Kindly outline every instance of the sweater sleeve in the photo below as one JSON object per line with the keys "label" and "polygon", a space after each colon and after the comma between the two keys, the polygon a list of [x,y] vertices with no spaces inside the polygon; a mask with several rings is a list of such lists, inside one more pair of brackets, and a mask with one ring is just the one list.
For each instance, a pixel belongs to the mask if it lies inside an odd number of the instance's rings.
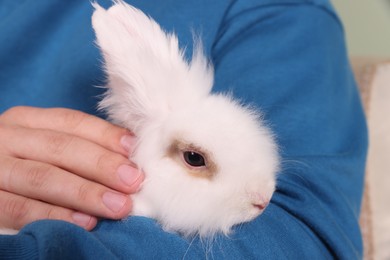
{"label": "sweater sleeve", "polygon": [[265,248],[272,248],[272,256],[296,259],[306,257],[332,256],[339,259],[348,259],[361,258],[362,247],[358,219],[360,208],[367,144],[366,125],[356,85],[348,62],[342,26],[332,10],[313,1],[308,4],[294,4],[255,6],[234,12],[235,5],[231,8],[233,15],[226,16],[219,40],[213,46],[213,58],[216,65],[216,89],[222,89],[231,86],[234,93],[246,102],[252,103],[262,108],[266,119],[274,130],[278,139],[283,159],[282,171],[279,176],[277,191],[273,198],[272,205],[265,215],[259,218],[256,230],[262,234],[256,234],[252,241],[266,240],[259,251],[255,250],[253,255],[267,256],[261,250]]}
{"label": "sweater sleeve", "polygon": [[342,27],[333,12],[312,1],[288,1],[284,4],[247,4],[254,1],[233,1],[224,16],[210,51],[215,68],[215,91],[230,91],[244,102],[252,104],[262,110],[265,119],[276,135],[282,157],[282,169],[278,176],[277,189],[268,208],[261,216],[251,222],[236,226],[232,235],[228,237],[220,236],[209,242],[199,239],[187,240],[175,234],[164,232],[153,220],[141,217],[130,217],[123,221],[101,221],[91,233],[68,223],[57,221],[38,221],[27,226],[16,236],[0,236],[0,259],[34,258],[53,259],[69,258],[76,255],[82,258],[99,259],[196,259],[201,258],[224,259],[351,259],[362,258],[362,244],[358,221],[360,209],[367,144],[367,130],[358,92],[348,63]]}

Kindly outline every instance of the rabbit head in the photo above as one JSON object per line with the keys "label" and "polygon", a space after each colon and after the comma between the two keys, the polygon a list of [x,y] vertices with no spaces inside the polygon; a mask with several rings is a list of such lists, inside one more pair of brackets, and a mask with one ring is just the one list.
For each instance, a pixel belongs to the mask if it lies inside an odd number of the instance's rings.
{"label": "rabbit head", "polygon": [[132,196],[134,204],[132,214],[155,218],[165,230],[178,232],[187,236],[198,234],[202,236],[209,236],[219,232],[227,234],[233,225],[252,220],[263,212],[270,200],[275,188],[275,177],[279,164],[277,149],[272,133],[262,122],[257,112],[241,105],[228,95],[210,93],[213,83],[213,69],[204,56],[200,42],[196,43],[191,63],[185,60],[175,35],[164,32],[158,24],[139,10],[120,1],[116,1],[112,7],[106,10],[96,4],[92,20],[98,43],[103,55],[105,68],[108,78],[107,91],[100,104],[113,122],[131,130],[137,138],[136,148],[130,157],[145,173],[146,177],[141,190]]}

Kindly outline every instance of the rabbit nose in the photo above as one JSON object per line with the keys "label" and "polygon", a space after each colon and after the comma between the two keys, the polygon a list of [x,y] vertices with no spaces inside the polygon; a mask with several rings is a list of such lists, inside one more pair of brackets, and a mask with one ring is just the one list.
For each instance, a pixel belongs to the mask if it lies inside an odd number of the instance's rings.
{"label": "rabbit nose", "polygon": [[255,192],[251,193],[250,192],[250,196],[252,203],[253,206],[259,208],[261,210],[265,209],[268,205],[269,203],[269,199],[266,198],[259,193]]}
{"label": "rabbit nose", "polygon": [[252,205],[255,207],[260,208],[258,209],[263,210],[268,206],[269,202],[262,202],[260,203],[253,203]]}

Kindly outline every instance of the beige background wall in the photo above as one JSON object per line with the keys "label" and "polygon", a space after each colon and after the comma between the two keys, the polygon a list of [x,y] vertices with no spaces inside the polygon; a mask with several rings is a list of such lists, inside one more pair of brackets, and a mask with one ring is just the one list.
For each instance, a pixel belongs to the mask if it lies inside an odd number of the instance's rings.
{"label": "beige background wall", "polygon": [[347,42],[350,54],[353,56],[373,56],[386,57],[390,58],[390,0],[331,0],[337,11],[343,21],[347,36]]}

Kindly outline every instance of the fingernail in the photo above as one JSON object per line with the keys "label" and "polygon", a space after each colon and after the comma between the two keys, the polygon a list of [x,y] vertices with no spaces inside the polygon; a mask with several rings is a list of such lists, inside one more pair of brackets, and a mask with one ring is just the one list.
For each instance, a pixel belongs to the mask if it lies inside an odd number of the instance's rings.
{"label": "fingernail", "polygon": [[72,214],[72,216],[74,223],[78,225],[83,227],[87,227],[89,224],[92,218],[91,216],[78,212],[76,212]]}
{"label": "fingernail", "polygon": [[139,178],[141,174],[138,169],[132,167],[128,165],[125,164],[120,166],[119,167],[117,170],[117,173],[122,182],[126,184],[128,186],[132,186]]}
{"label": "fingernail", "polygon": [[124,206],[128,198],[129,197],[116,193],[111,192],[107,192],[103,194],[103,202],[111,211],[115,212],[119,212]]}
{"label": "fingernail", "polygon": [[136,142],[136,140],[134,136],[130,135],[124,135],[120,140],[120,142],[123,148],[130,154],[133,152]]}

